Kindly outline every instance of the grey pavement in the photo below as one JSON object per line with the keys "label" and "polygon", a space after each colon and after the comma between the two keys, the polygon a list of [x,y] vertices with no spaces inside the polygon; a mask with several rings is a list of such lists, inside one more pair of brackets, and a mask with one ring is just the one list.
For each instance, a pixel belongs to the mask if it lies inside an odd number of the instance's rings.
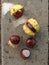
{"label": "grey pavement", "polygon": [[[2,38],[2,45],[1,43],[2,47],[2,65],[23,65],[21,64],[26,65],[48,65],[48,42],[47,44],[48,38],[48,0],[20,0],[22,1],[18,0],[2,0],[2,2],[7,2],[18,3],[23,5],[25,9],[25,16],[29,18],[32,17],[38,20],[38,22],[41,28],[39,34],[38,32],[36,36],[35,37],[35,38],[37,42],[35,47],[31,49],[30,48],[31,53],[31,57],[29,59],[25,60],[24,60],[20,57],[20,53],[19,55],[21,49],[24,48],[26,48],[24,41],[28,36],[26,35],[22,29],[23,24],[18,26],[17,28],[14,27],[13,22],[11,22],[8,20],[11,19],[13,21],[15,20],[13,19],[12,18],[9,13],[9,11],[4,17],[4,19],[2,16],[2,22],[1,23],[2,27],[1,25],[2,29],[1,32],[2,36],[1,40]],[[14,49],[9,46],[8,47],[8,43],[7,45],[10,36],[14,34],[18,34],[21,35],[23,39],[22,40],[21,45],[19,47]],[[20,21],[21,23],[21,20]]]}

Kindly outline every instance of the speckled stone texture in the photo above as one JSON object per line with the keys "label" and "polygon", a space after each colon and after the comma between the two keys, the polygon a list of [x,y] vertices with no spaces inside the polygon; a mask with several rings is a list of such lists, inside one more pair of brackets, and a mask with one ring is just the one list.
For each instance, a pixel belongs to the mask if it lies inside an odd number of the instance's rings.
{"label": "speckled stone texture", "polygon": [[[32,17],[38,20],[38,24],[39,23],[41,28],[39,34],[38,32],[36,36],[35,37],[35,38],[37,42],[34,48],[30,49],[31,53],[31,55],[29,59],[25,60],[23,60],[20,56],[20,51],[22,48],[26,48],[25,41],[25,39],[29,36],[26,35],[22,29],[22,25],[24,24],[17,26],[19,27],[14,27],[13,24],[12,20],[13,22],[14,18],[13,20],[12,18],[9,13],[9,12],[3,17],[2,18],[1,26],[2,24],[1,28],[2,26],[2,28],[1,32],[2,36],[1,40],[2,38],[2,65],[23,65],[21,64],[26,65],[48,65],[48,46],[47,42],[48,38],[48,6],[47,8],[48,4],[48,0],[20,0],[22,1],[18,0],[2,0],[2,2],[9,2],[18,3],[23,5],[25,9],[25,16],[29,18]],[[13,34],[19,34],[21,36],[21,40],[20,45],[19,47],[14,49],[9,46],[8,46],[7,42],[8,44],[9,37]],[[21,20],[20,21],[21,23]]]}

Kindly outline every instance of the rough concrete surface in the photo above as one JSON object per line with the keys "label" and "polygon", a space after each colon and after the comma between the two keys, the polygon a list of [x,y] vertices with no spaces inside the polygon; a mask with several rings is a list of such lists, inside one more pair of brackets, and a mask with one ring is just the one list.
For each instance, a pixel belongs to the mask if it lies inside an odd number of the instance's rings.
{"label": "rough concrete surface", "polygon": [[[48,65],[48,46],[47,42],[48,38],[48,6],[47,8],[48,4],[48,0],[20,0],[22,1],[18,0],[2,0],[2,2],[7,2],[18,3],[23,5],[25,9],[25,16],[29,18],[32,17],[36,19],[37,19],[38,22],[41,28],[39,34],[38,32],[36,36],[35,37],[35,38],[37,42],[34,48],[30,49],[31,53],[31,55],[29,59],[25,60],[23,60],[20,56],[20,51],[22,48],[26,48],[25,41],[25,39],[29,36],[26,35],[22,29],[23,24],[18,26],[19,27],[14,27],[13,22],[11,22],[15,19],[12,19],[12,16],[10,16],[9,12],[3,17],[2,18],[1,26],[2,24],[1,28],[2,27],[1,33],[2,35],[2,39],[1,37],[2,41],[2,65],[23,65],[21,64],[26,65]],[[19,34],[21,36],[21,40],[23,40],[19,43],[21,43],[19,47],[14,49],[9,46],[8,47],[8,43],[7,45],[10,36],[14,34]]]}

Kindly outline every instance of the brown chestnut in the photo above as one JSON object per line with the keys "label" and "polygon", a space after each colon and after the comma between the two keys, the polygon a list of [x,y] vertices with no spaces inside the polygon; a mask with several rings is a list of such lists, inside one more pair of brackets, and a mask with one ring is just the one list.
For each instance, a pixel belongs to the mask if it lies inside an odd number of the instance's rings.
{"label": "brown chestnut", "polygon": [[34,47],[35,43],[36,45],[36,40],[32,37],[31,37],[27,39],[26,42],[26,46],[30,48]]}
{"label": "brown chestnut", "polygon": [[20,37],[17,35],[12,35],[10,38],[11,43],[16,44],[18,44],[20,41]]}
{"label": "brown chestnut", "polygon": [[16,18],[19,18],[23,15],[24,11],[24,7],[23,6],[19,4],[17,4],[13,5],[10,9],[10,14]]}
{"label": "brown chestnut", "polygon": [[23,14],[23,9],[21,9],[19,10],[13,14],[16,18],[20,18]]}
{"label": "brown chestnut", "polygon": [[19,44],[20,40],[20,36],[18,35],[12,35],[9,40],[8,44],[14,48],[16,47],[14,46],[17,46]]}
{"label": "brown chestnut", "polygon": [[22,49],[20,53],[21,57],[25,60],[29,58],[31,54],[29,50],[25,48],[23,49]]}

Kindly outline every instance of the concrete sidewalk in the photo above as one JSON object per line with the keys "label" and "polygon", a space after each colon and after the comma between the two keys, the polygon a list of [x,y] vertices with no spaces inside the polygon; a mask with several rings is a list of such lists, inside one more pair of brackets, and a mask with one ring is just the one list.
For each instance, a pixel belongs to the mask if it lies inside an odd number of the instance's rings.
{"label": "concrete sidewalk", "polygon": [[[48,65],[47,61],[48,63],[48,43],[47,45],[48,37],[48,0],[20,0],[22,1],[18,0],[3,0],[1,1],[6,2],[18,3],[22,4],[24,6],[26,13],[25,11],[26,14],[24,15],[29,17],[28,18],[32,17],[37,19],[39,24],[40,24],[41,29],[39,33],[37,34],[35,38],[37,41],[37,42],[36,46],[32,49],[30,49],[31,53],[31,57],[27,60],[25,61],[22,59],[21,58],[19,55],[20,49],[25,48],[23,47],[27,47],[22,44],[23,45],[19,47],[21,48],[14,49],[8,46],[7,43],[9,39],[9,38],[12,34],[16,34],[16,33],[20,34],[21,32],[21,37],[23,33],[23,41],[26,37],[26,36],[22,30],[22,26],[21,25],[17,27],[19,28],[14,28],[12,21],[10,24],[9,19],[10,18],[12,17],[9,15],[9,12],[6,14],[4,18],[2,18],[2,23],[1,21],[2,28],[2,32],[1,30],[2,34],[1,32],[2,36],[2,56],[3,62],[2,60],[2,65],[23,65],[21,64],[26,65]],[[12,20],[13,22],[13,19]],[[24,44],[24,41],[23,42]]]}

